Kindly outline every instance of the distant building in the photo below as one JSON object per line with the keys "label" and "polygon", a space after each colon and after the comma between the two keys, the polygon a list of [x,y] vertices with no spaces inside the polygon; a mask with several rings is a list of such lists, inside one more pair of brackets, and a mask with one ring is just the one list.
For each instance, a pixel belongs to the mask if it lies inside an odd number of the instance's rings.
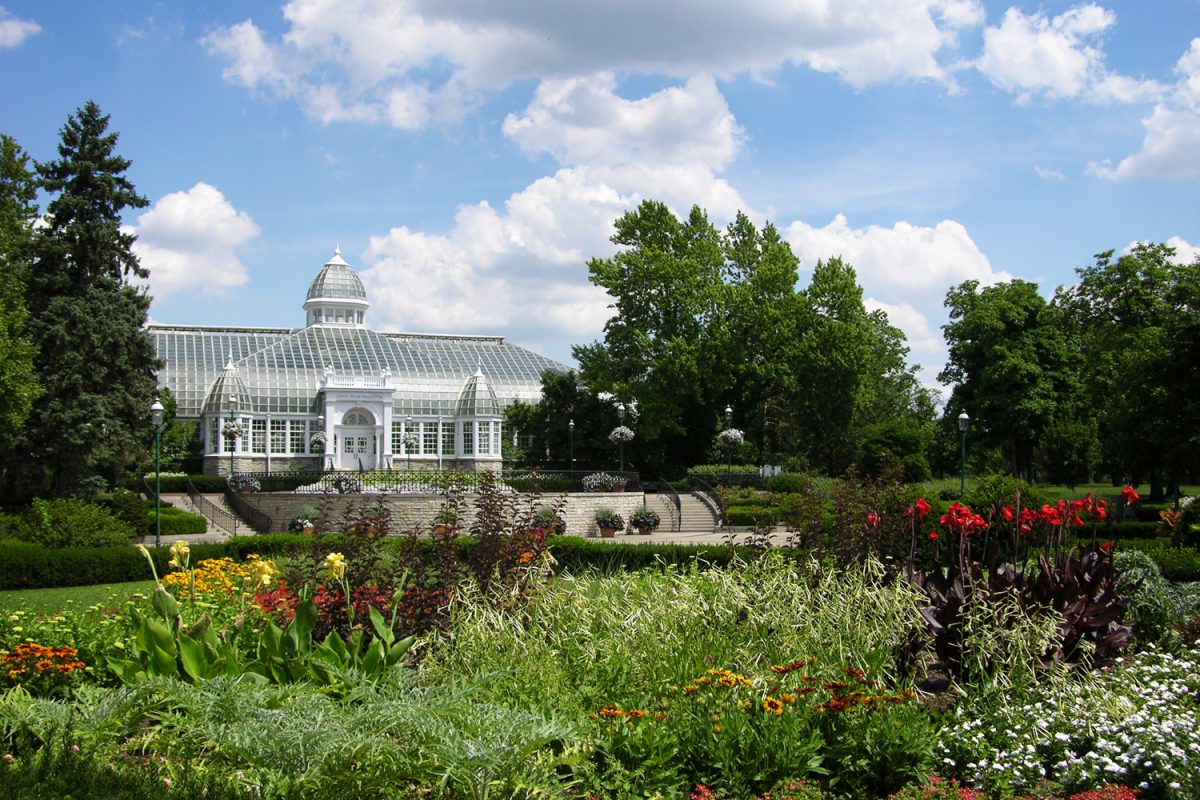
{"label": "distant building", "polygon": [[375,332],[366,327],[367,296],[361,281],[337,250],[310,284],[305,302],[306,326],[299,329],[240,327],[149,325],[164,367],[158,378],[177,400],[177,418],[194,420],[199,424],[206,474],[228,474],[232,455],[235,473],[324,468],[346,470],[426,468],[436,466],[474,471],[500,468],[503,410],[514,401],[537,402],[541,395],[541,375],[546,369],[565,373],[567,366],[494,336],[438,335]]}

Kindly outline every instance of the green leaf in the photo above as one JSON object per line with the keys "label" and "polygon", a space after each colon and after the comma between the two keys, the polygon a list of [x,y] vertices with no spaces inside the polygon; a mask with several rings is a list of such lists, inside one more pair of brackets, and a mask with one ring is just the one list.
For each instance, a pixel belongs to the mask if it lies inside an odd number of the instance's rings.
{"label": "green leaf", "polygon": [[152,597],[152,605],[166,623],[172,624],[179,615],[179,608],[178,603],[174,597],[168,592],[162,584],[157,584]]}
{"label": "green leaf", "polygon": [[180,658],[185,672],[194,680],[199,680],[208,676],[211,663],[205,648],[202,642],[197,641],[185,633],[181,633],[179,637],[179,648]]}

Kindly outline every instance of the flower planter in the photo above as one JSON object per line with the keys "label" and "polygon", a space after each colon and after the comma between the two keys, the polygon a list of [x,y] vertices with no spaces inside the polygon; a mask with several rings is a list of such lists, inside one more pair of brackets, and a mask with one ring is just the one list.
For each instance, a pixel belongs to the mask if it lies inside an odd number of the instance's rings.
{"label": "flower planter", "polygon": [[616,530],[611,528],[600,528],[599,530],[601,538],[614,538],[615,536]]}
{"label": "flower planter", "polygon": [[638,533],[641,535],[650,535],[654,530],[653,528],[643,527],[638,529]]}

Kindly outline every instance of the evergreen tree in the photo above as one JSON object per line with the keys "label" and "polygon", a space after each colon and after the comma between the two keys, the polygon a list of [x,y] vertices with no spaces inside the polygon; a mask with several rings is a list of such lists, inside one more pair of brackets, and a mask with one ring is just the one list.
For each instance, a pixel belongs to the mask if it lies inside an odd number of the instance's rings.
{"label": "evergreen tree", "polygon": [[122,211],[148,205],[124,175],[131,162],[115,153],[117,134],[107,132],[109,118],[90,100],[62,128],[57,160],[36,165],[41,187],[51,196],[44,225],[34,241],[36,259],[28,281],[29,334],[38,348],[36,367],[43,391],[26,426],[24,448],[30,457],[21,463],[24,474],[18,491],[64,496],[88,492],[120,477],[120,471],[145,452],[141,437],[155,393],[157,364],[151,339],[145,329],[150,300],[144,289],[129,284],[130,276],[147,277],[131,248],[136,237],[121,230]]}
{"label": "evergreen tree", "polygon": [[25,154],[12,138],[0,134],[0,461],[8,463],[18,434],[30,413],[34,399],[38,396],[39,386],[34,369],[34,346],[25,332],[28,317],[24,294],[32,254],[33,224],[37,211],[35,200],[36,187]]}

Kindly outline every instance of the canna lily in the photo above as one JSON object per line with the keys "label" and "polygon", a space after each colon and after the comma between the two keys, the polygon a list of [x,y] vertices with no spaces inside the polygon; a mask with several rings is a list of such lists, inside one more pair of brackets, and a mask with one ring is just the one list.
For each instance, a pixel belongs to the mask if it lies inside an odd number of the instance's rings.
{"label": "canna lily", "polygon": [[345,574],[346,566],[344,556],[340,553],[335,552],[327,554],[322,564],[322,569],[327,577],[332,580],[342,580]]}
{"label": "canna lily", "polygon": [[190,548],[186,541],[180,540],[175,543],[168,549],[172,559],[168,563],[169,566],[176,569],[187,569],[190,558]]}
{"label": "canna lily", "polygon": [[1140,500],[1140,496],[1136,490],[1132,485],[1127,485],[1122,491],[1122,497],[1126,505],[1134,504]]}
{"label": "canna lily", "polygon": [[916,501],[915,506],[914,506],[918,515],[919,519],[923,520],[930,512],[931,508],[930,504],[922,497]]}

